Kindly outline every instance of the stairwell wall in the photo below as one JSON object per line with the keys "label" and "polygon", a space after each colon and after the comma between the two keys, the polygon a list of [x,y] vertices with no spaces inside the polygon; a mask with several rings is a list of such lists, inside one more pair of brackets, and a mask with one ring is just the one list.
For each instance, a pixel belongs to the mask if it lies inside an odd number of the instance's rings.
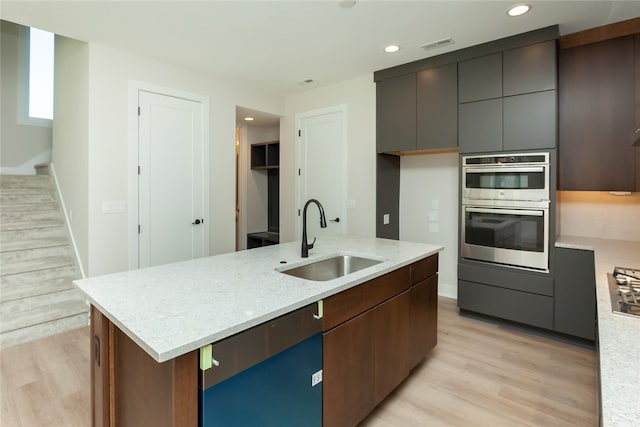
{"label": "stairwell wall", "polygon": [[36,124],[28,122],[26,118],[26,79],[27,71],[26,62],[27,46],[26,27],[6,21],[0,21],[1,38],[0,58],[0,92],[2,93],[0,110],[2,111],[0,122],[0,167],[2,173],[13,174],[34,174],[33,164],[50,160],[52,143],[52,129],[50,125]]}
{"label": "stairwell wall", "polygon": [[53,131],[53,153],[52,160],[61,194],[78,256],[83,272],[87,271],[89,255],[89,185],[88,127],[89,109],[89,49],[87,43],[56,35],[55,54],[54,107],[55,125]]}

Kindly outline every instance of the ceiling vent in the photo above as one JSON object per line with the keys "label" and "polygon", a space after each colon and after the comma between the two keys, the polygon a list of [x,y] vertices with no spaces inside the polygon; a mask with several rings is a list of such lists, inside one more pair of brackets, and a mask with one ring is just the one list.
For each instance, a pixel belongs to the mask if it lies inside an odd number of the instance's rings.
{"label": "ceiling vent", "polygon": [[454,43],[454,41],[450,38],[445,38],[447,39],[443,39],[432,42],[422,45],[421,46],[422,49],[427,50],[444,46],[449,45]]}

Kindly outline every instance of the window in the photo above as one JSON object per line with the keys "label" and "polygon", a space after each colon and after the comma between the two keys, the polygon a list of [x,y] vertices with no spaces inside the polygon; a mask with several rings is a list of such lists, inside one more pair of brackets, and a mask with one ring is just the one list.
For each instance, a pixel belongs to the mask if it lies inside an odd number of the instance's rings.
{"label": "window", "polygon": [[28,101],[27,114],[29,119],[53,120],[53,97],[54,75],[54,34],[49,32],[30,27],[28,41]]}

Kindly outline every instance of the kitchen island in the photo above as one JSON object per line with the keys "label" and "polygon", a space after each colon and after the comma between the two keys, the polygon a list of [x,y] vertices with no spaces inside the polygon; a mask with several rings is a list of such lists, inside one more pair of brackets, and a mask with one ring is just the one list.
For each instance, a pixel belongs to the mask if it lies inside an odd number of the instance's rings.
{"label": "kitchen island", "polygon": [[568,236],[561,235],[556,242],[556,247],[590,250],[594,251],[596,280],[596,295],[598,330],[599,372],[601,417],[603,427],[619,427],[636,425],[640,419],[640,406],[635,401],[628,404],[622,403],[628,401],[629,396],[640,396],[640,370],[635,367],[635,361],[640,360],[640,341],[638,335],[640,328],[640,317],[635,318],[631,316],[612,312],[607,275],[617,266],[631,268],[640,267],[640,242]]}
{"label": "kitchen island", "polygon": [[[382,303],[393,300],[413,310],[414,300],[408,296],[425,295],[417,286],[431,278],[437,292],[437,255],[443,248],[439,246],[382,239],[346,237],[320,238],[307,260],[300,257],[300,242],[295,242],[76,281],[78,287],[92,304],[92,401],[93,425],[126,425],[128,420],[144,420],[155,425],[198,426],[198,376],[200,349],[312,304],[325,300],[325,323],[332,309],[331,324],[324,327],[325,336],[343,326],[337,324],[369,312],[393,313],[394,306]],[[331,257],[336,254],[360,256],[381,261],[375,265],[333,280],[311,281],[281,273],[280,270]],[[351,299],[368,300],[371,295],[378,299],[348,315],[343,314],[358,303]],[[407,330],[406,337],[413,339],[414,330]],[[414,322],[407,312],[406,325]],[[372,286],[359,293],[360,285]],[[329,374],[324,366],[326,387]],[[382,395],[376,394],[375,403],[379,403]],[[318,315],[322,316],[322,305],[318,305]],[[402,375],[408,375],[408,362]],[[336,303],[328,304],[332,297]]]}

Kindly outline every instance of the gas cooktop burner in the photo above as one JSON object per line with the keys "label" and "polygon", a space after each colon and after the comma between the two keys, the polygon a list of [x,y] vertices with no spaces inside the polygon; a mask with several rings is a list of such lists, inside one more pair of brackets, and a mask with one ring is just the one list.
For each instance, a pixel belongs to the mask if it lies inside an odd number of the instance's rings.
{"label": "gas cooktop burner", "polygon": [[612,307],[614,312],[622,313],[636,316],[640,316],[640,269],[620,267],[615,267],[613,274],[608,275]]}

